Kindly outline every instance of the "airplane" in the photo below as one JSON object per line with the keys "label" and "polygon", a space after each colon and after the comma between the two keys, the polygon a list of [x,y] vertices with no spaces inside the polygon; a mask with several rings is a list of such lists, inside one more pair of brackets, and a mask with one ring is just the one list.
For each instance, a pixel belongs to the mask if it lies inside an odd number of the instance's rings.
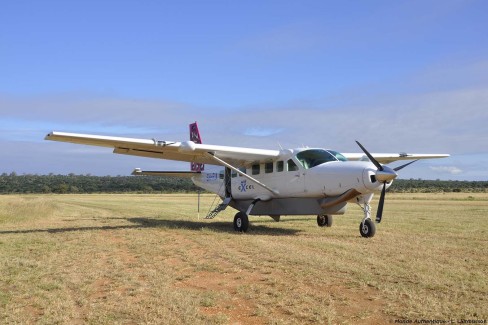
{"label": "airplane", "polygon": [[[96,135],[59,132],[54,131],[46,135],[45,140],[49,140],[113,148],[113,153],[128,155],[191,162],[191,170],[179,172],[161,171],[143,171],[138,168],[134,169],[133,175],[146,175],[191,177],[194,184],[219,196],[223,201],[205,217],[211,219],[229,206],[237,210],[233,222],[234,230],[238,232],[247,232],[249,228],[249,215],[268,215],[276,221],[283,215],[316,215],[318,227],[332,227],[333,215],[343,215],[346,211],[347,203],[357,203],[363,211],[363,217],[359,225],[359,230],[362,237],[369,238],[375,236],[376,226],[371,217],[371,209],[370,204],[375,192],[381,192],[376,215],[376,223],[381,223],[386,192],[396,177],[398,171],[418,160],[450,157],[446,154],[370,153],[362,144],[356,141],[363,153],[343,153],[333,150],[318,148],[303,148],[272,150],[206,144],[202,143],[197,123],[190,124],[190,140],[181,142]],[[205,163],[225,167],[219,172],[204,172]],[[413,160],[396,168],[391,168],[385,164],[405,160]]]}

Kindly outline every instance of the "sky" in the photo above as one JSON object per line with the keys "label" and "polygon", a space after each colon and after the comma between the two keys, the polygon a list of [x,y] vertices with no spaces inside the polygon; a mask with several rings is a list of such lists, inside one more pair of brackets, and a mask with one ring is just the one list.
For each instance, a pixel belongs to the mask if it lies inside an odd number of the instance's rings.
{"label": "sky", "polygon": [[176,141],[188,141],[188,124],[197,120],[204,143],[269,149],[292,148],[304,146],[328,148],[343,152],[361,152],[354,140],[360,141],[370,152],[449,153],[451,158],[420,161],[400,171],[400,179],[488,180],[488,2],[483,0],[359,1],[186,1],[91,1],[18,1],[4,2],[0,11],[0,145],[3,149],[0,157],[0,173],[127,175],[136,167],[154,170],[187,170],[186,163],[111,154],[111,149],[45,141],[44,136],[52,130]]}

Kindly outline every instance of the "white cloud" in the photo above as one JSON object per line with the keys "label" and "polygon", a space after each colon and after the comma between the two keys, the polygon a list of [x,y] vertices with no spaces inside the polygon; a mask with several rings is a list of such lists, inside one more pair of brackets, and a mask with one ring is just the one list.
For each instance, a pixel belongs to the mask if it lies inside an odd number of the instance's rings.
{"label": "white cloud", "polygon": [[281,128],[249,128],[244,131],[244,135],[248,136],[265,137],[277,134],[283,131],[283,129]]}
{"label": "white cloud", "polygon": [[429,168],[433,171],[441,173],[447,173],[453,175],[455,175],[463,173],[463,169],[462,171],[460,168],[453,166],[430,166]]}

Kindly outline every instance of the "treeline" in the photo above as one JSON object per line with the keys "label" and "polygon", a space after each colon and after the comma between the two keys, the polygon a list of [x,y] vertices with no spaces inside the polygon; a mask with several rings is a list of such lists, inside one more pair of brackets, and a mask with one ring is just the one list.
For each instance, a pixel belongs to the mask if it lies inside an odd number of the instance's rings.
{"label": "treeline", "polygon": [[431,180],[411,179],[407,180],[403,179],[396,179],[388,190],[389,192],[400,193],[425,193],[448,192],[468,192],[472,193],[477,192],[488,192],[488,181],[451,181]]}
{"label": "treeline", "polygon": [[[14,172],[9,174],[4,173],[0,175],[0,194],[29,193],[55,193],[60,194],[75,193],[182,193],[195,192],[199,190],[188,178],[168,177],[158,177],[146,176],[142,177],[130,176],[97,176],[68,174],[70,175],[18,175]],[[449,181],[412,179],[406,180],[399,179],[389,188],[389,192],[404,193],[457,192],[488,192],[488,181]]]}
{"label": "treeline", "polygon": [[157,177],[145,176],[141,177],[131,176],[102,176],[80,175],[71,174],[67,175],[16,175],[15,173],[7,174],[0,175],[0,194],[26,193],[55,193],[59,194],[74,193],[155,193],[196,192],[198,189],[189,178],[165,177]]}

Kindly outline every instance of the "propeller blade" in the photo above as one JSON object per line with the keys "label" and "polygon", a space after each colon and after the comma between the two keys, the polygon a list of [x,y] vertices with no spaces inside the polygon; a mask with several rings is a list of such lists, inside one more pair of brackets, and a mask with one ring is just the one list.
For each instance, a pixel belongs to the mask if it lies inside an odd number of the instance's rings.
{"label": "propeller blade", "polygon": [[406,164],[400,166],[393,169],[394,171],[398,171],[411,164],[419,160],[418,158],[417,160],[415,160]]}
{"label": "propeller blade", "polygon": [[376,220],[377,223],[380,223],[382,218],[383,209],[385,197],[386,191],[386,183],[387,182],[383,183],[383,186],[379,202],[377,211]]}
{"label": "propeller blade", "polygon": [[358,145],[370,160],[377,168],[378,170],[383,171],[383,166],[367,151],[357,140],[356,142]]}

